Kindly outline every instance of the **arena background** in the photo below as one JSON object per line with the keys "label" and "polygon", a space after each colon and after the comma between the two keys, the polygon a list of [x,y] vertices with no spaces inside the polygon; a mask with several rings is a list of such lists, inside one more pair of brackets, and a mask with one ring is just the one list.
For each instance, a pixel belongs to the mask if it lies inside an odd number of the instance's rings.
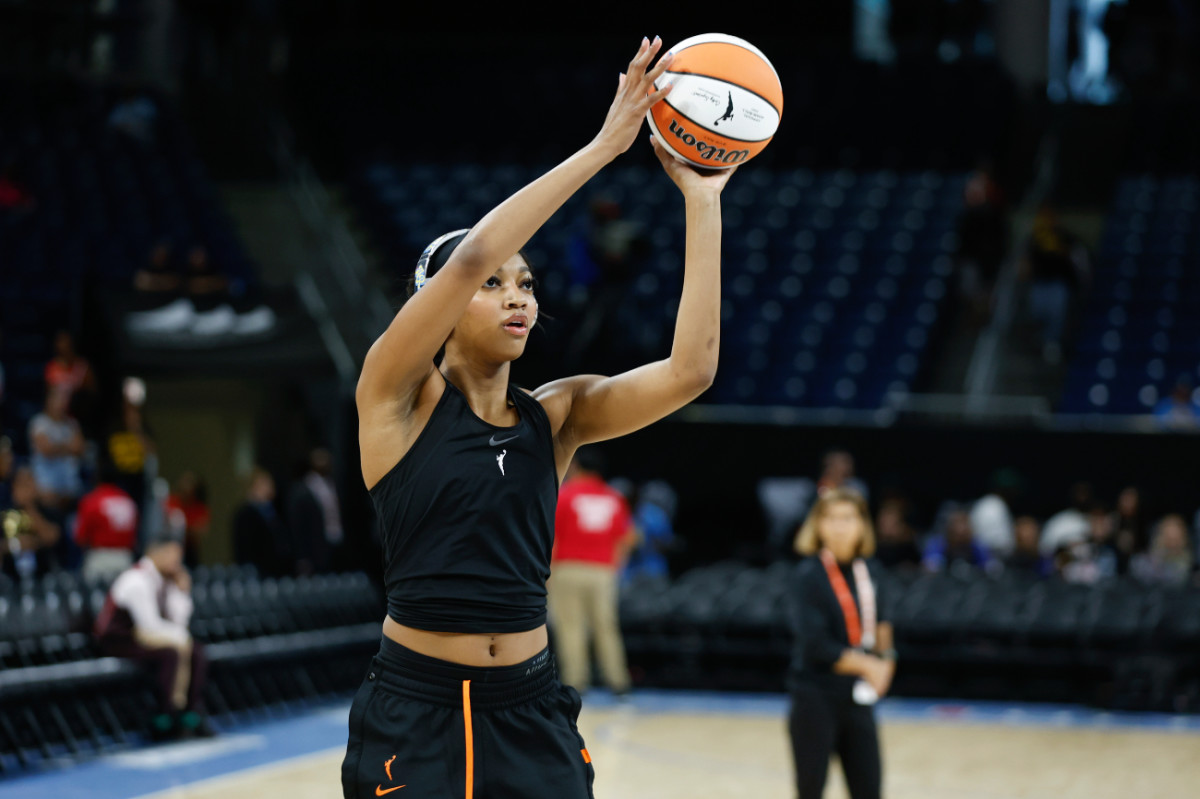
{"label": "arena background", "polygon": [[[196,636],[214,651],[209,703],[224,741],[265,740],[260,759],[233,757],[212,768],[187,749],[144,781],[121,771],[143,747],[147,692],[135,669],[99,656],[87,633],[106,586],[82,580],[68,534],[31,573],[10,565],[0,585],[0,795],[43,795],[61,780],[96,772],[114,796],[133,796],[338,745],[338,720],[380,635],[379,542],[358,467],[354,382],[365,351],[403,299],[403,283],[424,242],[461,226],[594,136],[627,58],[643,34],[672,42],[711,29],[744,36],[769,55],[784,83],[783,125],[767,151],[736,174],[726,195],[722,360],[716,385],[694,405],[649,429],[601,446],[611,477],[667,483],[677,496],[669,579],[628,583],[621,605],[640,721],[693,712],[778,716],[789,642],[781,606],[792,561],[780,536],[799,520],[763,505],[763,480],[816,480],[828,451],[848,451],[877,511],[885,499],[900,499],[920,545],[942,533],[947,515],[989,493],[1001,473],[1011,513],[1045,520],[1068,506],[1080,481],[1111,511],[1122,488],[1139,487],[1146,535],[1168,513],[1183,516],[1196,563],[1200,350],[1200,13],[1189,4],[1138,0],[877,0],[799,5],[757,20],[748,8],[684,19],[666,9],[504,9],[479,16],[379,1],[12,0],[0,4],[0,174],[13,188],[0,212],[0,425],[20,461],[29,454],[28,422],[41,410],[55,331],[68,329],[96,375],[84,477],[91,480],[131,376],[145,382],[144,415],[158,452],[146,465],[148,510],[189,470],[204,478],[212,523],[198,551]],[[1127,574],[1085,585],[1055,577],[1031,583],[999,570],[894,573],[900,670],[884,731],[961,712],[970,722],[1007,724],[998,704],[1087,737],[1117,718],[1132,739],[1047,765],[1037,788],[999,783],[986,796],[1034,795],[1087,771],[1111,795],[1175,796],[1194,774],[1200,683],[1200,592],[1194,571],[1184,585],[1156,585]],[[575,371],[615,371],[666,354],[680,273],[682,204],[641,141],[570,202],[530,244],[548,321],[512,374],[526,387]],[[313,448],[331,451],[346,543],[321,575],[234,565],[233,520],[254,465],[274,476],[280,516]],[[1059,352],[1047,350],[1030,312],[1025,264],[1038,210],[1051,206],[1081,257]],[[134,282],[162,241],[181,259],[197,244],[228,283],[230,312],[174,322]],[[986,173],[992,218],[1002,220],[990,292],[964,281],[965,190]],[[885,746],[891,794],[950,795],[954,766],[919,761],[893,731]],[[597,279],[580,277],[576,264],[598,206],[624,223],[620,267]],[[657,746],[676,731],[627,731],[622,708],[599,696],[595,730],[619,751]],[[1139,783],[1112,782],[1101,751],[1174,764],[1177,783],[1152,767]],[[726,771],[768,774],[764,795],[787,795],[788,764],[782,747],[771,764],[731,754]],[[280,750],[269,726],[280,717],[318,743]],[[1152,729],[1180,731],[1168,744],[1135,737]],[[617,791],[603,795],[675,795],[654,786]],[[783,742],[783,727],[745,733]]]}

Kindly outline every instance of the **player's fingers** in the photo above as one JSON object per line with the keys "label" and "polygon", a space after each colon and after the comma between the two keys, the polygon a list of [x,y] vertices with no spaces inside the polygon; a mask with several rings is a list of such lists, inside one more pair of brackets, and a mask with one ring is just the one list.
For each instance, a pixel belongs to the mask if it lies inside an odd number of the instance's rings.
{"label": "player's fingers", "polygon": [[644,102],[647,109],[666,97],[673,90],[673,84],[668,84],[648,94]]}
{"label": "player's fingers", "polygon": [[653,68],[648,71],[647,78],[652,82],[662,75],[668,69],[674,58],[674,53],[667,53],[660,58]]}
{"label": "player's fingers", "polygon": [[635,74],[639,65],[639,61],[650,46],[649,40],[644,36],[643,39],[635,55],[631,60],[627,72],[630,74]]}
{"label": "player's fingers", "polygon": [[619,73],[618,88],[619,92],[624,86],[626,82],[626,73]]}
{"label": "player's fingers", "polygon": [[[637,64],[637,75],[644,75],[646,68],[651,62],[662,46],[662,42],[660,37],[656,36],[652,42],[647,43],[644,38],[644,47],[640,49],[635,61]],[[635,74],[632,69],[630,74]]]}

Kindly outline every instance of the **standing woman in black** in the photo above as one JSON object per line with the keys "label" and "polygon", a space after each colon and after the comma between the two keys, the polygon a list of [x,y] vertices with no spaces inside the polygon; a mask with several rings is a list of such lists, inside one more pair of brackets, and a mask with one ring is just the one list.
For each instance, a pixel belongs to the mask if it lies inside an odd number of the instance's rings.
{"label": "standing woman in black", "polygon": [[669,53],[652,66],[662,41],[644,41],[627,69],[601,130],[589,145],[494,208],[471,229],[444,235],[427,248],[416,265],[412,296],[368,352],[356,390],[362,474],[377,510],[383,537],[388,610],[380,648],[352,705],[342,778],[345,797],[381,796],[406,788],[399,796],[577,799],[591,796],[592,762],[574,724],[581,705],[577,693],[559,683],[547,648],[546,595],[558,485],[578,446],[631,433],[689,403],[712,383],[718,361],[720,308],[721,192],[732,170],[703,177],[654,146],[662,166],[684,195],[686,214],[685,273],[670,357],[613,377],[583,375],[561,379],[528,393],[510,386],[510,363],[521,355],[538,313],[531,269],[519,250],[566,200],[637,138],[647,110],[670,90],[652,87],[671,61]]}
{"label": "standing woman in black", "polygon": [[866,503],[858,493],[845,489],[833,489],[821,495],[796,537],[795,549],[807,558],[798,566],[792,593],[791,619],[794,642],[788,682],[791,696],[789,723],[799,799],[821,799],[832,753],[839,755],[851,799],[877,799],[881,796],[882,764],[873,704],[888,692],[895,668],[892,626],[883,613],[878,566],[865,560],[874,553],[875,539]]}

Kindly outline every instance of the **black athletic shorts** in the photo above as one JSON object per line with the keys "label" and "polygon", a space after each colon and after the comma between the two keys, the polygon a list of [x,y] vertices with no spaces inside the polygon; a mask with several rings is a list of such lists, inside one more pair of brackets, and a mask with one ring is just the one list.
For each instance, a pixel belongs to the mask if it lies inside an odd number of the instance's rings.
{"label": "black athletic shorts", "polygon": [[425,656],[384,638],[353,701],[349,716],[349,741],[341,772],[345,799],[363,799],[396,793],[395,799],[591,799],[594,774],[591,760],[576,725],[581,703],[577,691],[560,683],[549,649],[520,664],[493,668],[464,666]]}

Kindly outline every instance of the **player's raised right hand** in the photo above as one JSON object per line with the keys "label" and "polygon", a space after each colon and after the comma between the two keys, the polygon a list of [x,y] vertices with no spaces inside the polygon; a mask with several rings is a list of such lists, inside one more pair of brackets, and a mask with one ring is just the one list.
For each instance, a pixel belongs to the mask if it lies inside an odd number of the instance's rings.
{"label": "player's raised right hand", "polygon": [[636,139],[647,111],[671,91],[670,84],[655,91],[654,82],[669,66],[673,56],[669,53],[660,58],[651,68],[650,65],[662,47],[662,39],[656,36],[652,42],[645,38],[628,67],[627,72],[620,75],[617,92],[603,125],[594,143],[603,148],[611,159],[628,149]]}

